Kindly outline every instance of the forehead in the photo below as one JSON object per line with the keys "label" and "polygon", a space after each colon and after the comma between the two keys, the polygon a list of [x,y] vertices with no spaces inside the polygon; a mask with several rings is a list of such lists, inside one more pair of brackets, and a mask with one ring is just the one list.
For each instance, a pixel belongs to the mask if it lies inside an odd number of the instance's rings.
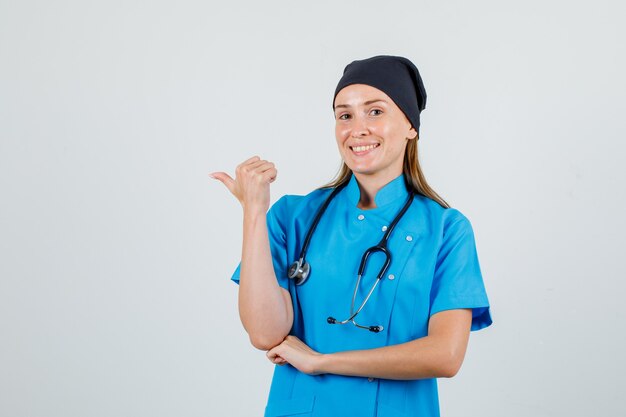
{"label": "forehead", "polygon": [[363,84],[352,84],[345,87],[339,91],[335,99],[335,108],[346,106],[355,106],[360,105],[368,101],[377,100],[383,100],[391,104],[394,104],[390,97],[382,91],[369,85]]}

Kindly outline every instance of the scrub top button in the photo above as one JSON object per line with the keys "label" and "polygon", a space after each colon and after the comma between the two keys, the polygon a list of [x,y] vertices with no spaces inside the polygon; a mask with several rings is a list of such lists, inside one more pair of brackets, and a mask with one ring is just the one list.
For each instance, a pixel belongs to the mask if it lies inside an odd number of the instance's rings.
{"label": "scrub top button", "polygon": [[395,279],[395,275],[393,274],[389,274],[388,279],[393,280]]}
{"label": "scrub top button", "polygon": [[364,220],[365,216],[362,214],[361,214],[357,216],[358,220]]}
{"label": "scrub top button", "polygon": [[388,227],[386,226],[382,226],[382,231],[385,232],[386,231]]}
{"label": "scrub top button", "polygon": [[407,237],[406,235],[406,240],[410,242],[413,240],[412,236],[408,235]]}
{"label": "scrub top button", "polygon": [[371,377],[368,377],[368,382],[372,382],[376,379],[375,378]]}

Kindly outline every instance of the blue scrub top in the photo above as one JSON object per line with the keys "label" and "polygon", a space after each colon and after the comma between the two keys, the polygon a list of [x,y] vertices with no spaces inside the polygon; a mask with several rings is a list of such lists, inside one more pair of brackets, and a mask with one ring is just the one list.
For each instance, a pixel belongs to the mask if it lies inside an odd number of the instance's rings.
{"label": "blue scrub top", "polygon": [[[326,322],[329,315],[340,321],[350,317],[350,306],[362,255],[366,249],[378,243],[384,234],[385,227],[391,223],[408,198],[408,191],[402,174],[380,189],[375,197],[376,209],[359,210],[360,189],[353,174],[346,187],[338,193],[328,207],[312,237],[306,258],[311,267],[311,274],[305,285],[297,286],[286,276],[289,265],[298,259],[303,242],[318,208],[323,204],[332,189],[318,189],[304,196],[285,195],[268,210],[267,221],[273,264],[279,285],[290,292],[294,309],[294,324],[291,332],[316,351],[323,353],[374,348],[407,342],[427,335],[429,316],[444,310],[473,308],[472,331],[492,324],[488,301],[480,269],[472,227],[468,219],[455,208],[444,209],[436,201],[416,194],[413,202],[390,236],[388,244],[392,259],[387,272],[356,319],[360,325],[382,325],[385,329],[377,334],[349,324],[332,326]],[[265,413],[265,417],[284,416],[415,416],[432,417],[439,416],[439,409],[436,379],[403,380],[379,379],[328,374],[313,376],[307,375],[287,364],[275,368]],[[384,260],[383,254],[375,253],[369,258],[354,306],[359,306],[376,279]],[[236,268],[231,279],[238,284],[240,267]]]}

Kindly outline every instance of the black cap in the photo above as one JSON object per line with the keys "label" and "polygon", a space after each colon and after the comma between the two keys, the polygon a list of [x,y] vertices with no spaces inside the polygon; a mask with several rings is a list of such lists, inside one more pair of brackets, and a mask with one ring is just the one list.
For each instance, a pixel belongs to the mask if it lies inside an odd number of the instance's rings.
{"label": "black cap", "polygon": [[346,66],[342,76],[336,88],[333,100],[333,111],[335,104],[335,99],[340,90],[351,84],[365,84],[381,90],[390,97],[399,108],[403,111],[415,130],[419,132],[420,121],[419,114],[425,108],[426,100],[426,92],[421,77],[417,68],[409,59],[398,56],[380,55],[362,60],[356,60]]}

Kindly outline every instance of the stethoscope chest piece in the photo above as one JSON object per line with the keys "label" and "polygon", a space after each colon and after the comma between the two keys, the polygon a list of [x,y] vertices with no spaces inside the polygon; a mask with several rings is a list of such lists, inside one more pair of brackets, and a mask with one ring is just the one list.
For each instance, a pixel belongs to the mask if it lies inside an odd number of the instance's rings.
{"label": "stethoscope chest piece", "polygon": [[310,267],[309,263],[305,261],[303,263],[303,259],[299,259],[291,264],[288,270],[287,274],[289,279],[294,279],[295,285],[300,286],[306,282],[310,274]]}
{"label": "stethoscope chest piece", "polygon": [[304,284],[308,279],[310,275],[310,264],[305,260],[307,248],[308,248],[312,235],[318,224],[322,215],[334,197],[341,189],[347,185],[347,181],[345,183],[337,187],[332,191],[316,214],[312,224],[307,233],[300,254],[299,259],[293,262],[289,267],[287,273],[288,278],[294,279],[295,285],[299,286]]}

